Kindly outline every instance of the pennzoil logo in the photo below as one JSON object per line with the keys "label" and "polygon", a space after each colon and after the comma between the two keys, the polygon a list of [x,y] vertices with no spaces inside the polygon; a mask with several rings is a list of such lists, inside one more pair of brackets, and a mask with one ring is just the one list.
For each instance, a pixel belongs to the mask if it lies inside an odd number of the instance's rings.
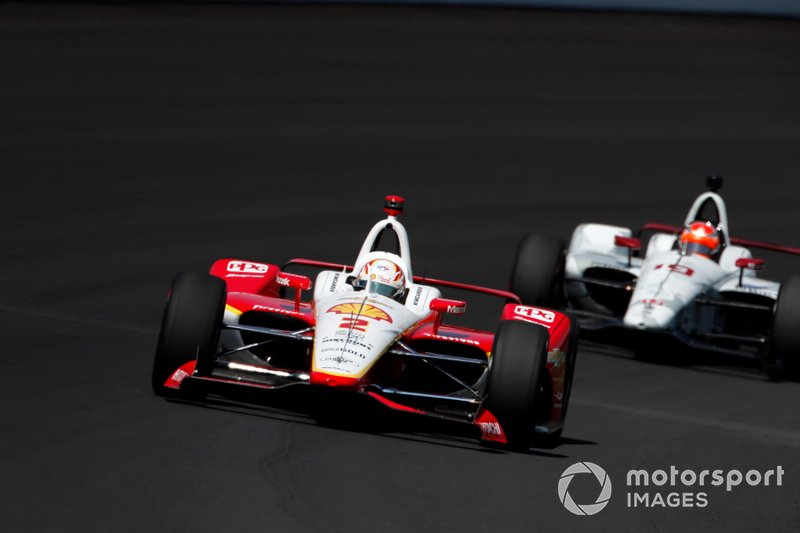
{"label": "pennzoil logo", "polygon": [[354,317],[358,316],[360,318],[369,318],[378,321],[382,320],[391,323],[393,322],[391,317],[384,310],[370,304],[348,303],[343,303],[335,306],[326,311],[328,313],[350,315]]}

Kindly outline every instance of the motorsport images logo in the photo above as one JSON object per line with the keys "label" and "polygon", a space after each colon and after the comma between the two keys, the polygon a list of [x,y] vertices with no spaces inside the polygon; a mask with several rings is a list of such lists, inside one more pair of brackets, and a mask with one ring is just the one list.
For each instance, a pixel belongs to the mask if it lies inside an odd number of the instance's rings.
{"label": "motorsport images logo", "polygon": [[[699,471],[691,469],[680,469],[672,465],[667,469],[659,469],[652,471],[641,469],[628,471],[626,478],[626,507],[631,508],[703,508],[709,506],[712,489],[720,490],[724,487],[725,492],[729,493],[740,486],[745,485],[752,487],[779,487],[783,485],[784,468],[779,464],[775,468],[764,471],[753,469],[744,472],[740,470],[704,469]],[[562,474],[558,484],[558,494],[561,504],[574,515],[589,516],[597,514],[608,505],[612,491],[611,481],[605,470],[596,464],[585,461],[570,465]],[[594,503],[577,504],[569,493],[569,486],[575,476],[588,474],[594,476],[599,486],[599,493]]]}
{"label": "motorsport images logo", "polygon": [[[558,494],[561,502],[567,510],[576,515],[586,515],[590,516],[598,513],[605,508],[611,498],[612,487],[610,479],[605,470],[596,464],[589,462],[580,462],[572,465],[565,470],[562,474],[558,484]],[[569,486],[575,476],[583,474],[590,474],[594,475],[600,486],[600,491],[595,502],[588,504],[576,504],[568,492]]]}

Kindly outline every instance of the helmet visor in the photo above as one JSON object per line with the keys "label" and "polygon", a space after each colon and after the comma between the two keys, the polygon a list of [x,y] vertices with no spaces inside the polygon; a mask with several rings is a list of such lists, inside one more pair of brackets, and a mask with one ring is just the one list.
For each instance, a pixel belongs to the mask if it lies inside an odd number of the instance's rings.
{"label": "helmet visor", "polygon": [[391,298],[395,297],[399,292],[398,288],[394,287],[391,285],[375,281],[371,281],[362,279],[354,282],[354,287],[359,290],[367,289],[369,293],[382,295]]}
{"label": "helmet visor", "polygon": [[695,254],[712,255],[712,249],[708,246],[700,243],[692,242],[688,242],[684,244],[684,254]]}

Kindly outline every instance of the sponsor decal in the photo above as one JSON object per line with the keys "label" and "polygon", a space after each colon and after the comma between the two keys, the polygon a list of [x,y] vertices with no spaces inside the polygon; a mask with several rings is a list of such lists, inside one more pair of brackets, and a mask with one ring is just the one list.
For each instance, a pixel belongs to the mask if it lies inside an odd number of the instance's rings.
{"label": "sponsor decal", "polygon": [[422,292],[422,287],[417,287],[413,300],[413,305],[418,305]]}
{"label": "sponsor decal", "polygon": [[439,298],[434,298],[431,302],[430,309],[438,313],[459,314],[465,313],[467,308],[467,303],[464,301]]}
{"label": "sponsor decal", "polygon": [[740,286],[742,287],[737,287],[735,292],[741,292],[755,294],[776,299],[778,293],[777,291],[763,288],[750,287],[746,286]]}
{"label": "sponsor decal", "polygon": [[640,301],[643,305],[645,314],[651,314],[655,307],[664,305],[664,301],[660,299],[652,298],[645,298]]}
{"label": "sponsor decal", "polygon": [[[373,345],[363,341],[363,336],[351,335],[350,339],[348,342],[349,345],[361,347],[368,351],[373,349]],[[344,344],[347,339],[338,337],[324,337],[320,342],[323,344]],[[323,347],[321,351],[341,351],[341,346]],[[335,335],[341,335],[338,331]]]}
{"label": "sponsor decal", "polygon": [[623,271],[628,271],[627,263],[615,264],[611,264],[594,261],[590,265],[590,267],[597,267]]}
{"label": "sponsor decal", "polygon": [[[357,364],[355,360],[347,358],[340,354],[340,355],[333,357],[323,357],[320,359],[320,363],[334,363],[337,365],[355,365]],[[356,354],[362,358],[364,357],[359,354]],[[348,352],[352,352],[351,350],[345,350]],[[331,368],[329,365],[327,368]]]}
{"label": "sponsor decal", "polygon": [[538,322],[553,323],[555,319],[556,315],[554,312],[548,310],[532,307],[519,305],[515,307],[514,312],[517,315],[527,317]]}
{"label": "sponsor decal", "polygon": [[423,336],[434,339],[439,340],[458,342],[472,345],[479,346],[480,342],[470,338],[453,336],[428,333],[427,332],[423,334]]}
{"label": "sponsor decal", "polygon": [[266,311],[285,314],[290,315],[297,315],[302,313],[297,312],[292,309],[285,309],[268,306],[257,304],[252,307],[252,310]]}
{"label": "sponsor decal", "polygon": [[227,271],[232,272],[254,274],[263,274],[267,272],[269,268],[269,265],[242,261],[229,261],[227,267]]}
{"label": "sponsor decal", "polygon": [[179,368],[173,375],[171,379],[177,383],[181,383],[185,378],[189,376],[189,373],[185,372],[182,368]]}
{"label": "sponsor decal", "polygon": [[386,311],[368,303],[361,304],[357,303],[342,303],[344,304],[339,304],[327,310],[326,313],[342,314],[362,317],[372,319],[378,321],[386,321],[392,324],[392,319]]}
{"label": "sponsor decal", "polygon": [[278,272],[274,281],[279,285],[280,285],[298,290],[307,290],[311,288],[312,284],[310,279],[301,275],[284,272]]}
{"label": "sponsor decal", "polygon": [[359,331],[342,328],[335,330],[334,335],[335,335],[347,338],[349,336],[352,338],[361,338],[365,337],[365,333]]}
{"label": "sponsor decal", "polygon": [[479,425],[481,432],[485,435],[491,435],[498,436],[503,434],[500,426],[498,422],[480,422]]}
{"label": "sponsor decal", "polygon": [[331,284],[329,288],[329,292],[335,292],[335,290],[338,284],[341,274],[337,272],[338,273],[335,273],[332,279]]}
{"label": "sponsor decal", "polygon": [[508,441],[503,429],[496,418],[488,410],[481,410],[478,414],[475,423],[481,432],[481,438],[487,441],[503,443],[507,443]]}

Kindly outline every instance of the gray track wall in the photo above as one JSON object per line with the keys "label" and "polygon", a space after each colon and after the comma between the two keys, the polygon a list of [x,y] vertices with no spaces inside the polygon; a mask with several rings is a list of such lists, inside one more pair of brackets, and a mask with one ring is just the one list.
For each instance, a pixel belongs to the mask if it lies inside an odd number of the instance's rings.
{"label": "gray track wall", "polygon": [[[629,11],[749,15],[800,17],[800,0],[585,0],[220,0],[224,2],[248,2],[253,3],[262,2],[285,3],[352,4],[432,5],[520,7],[534,7],[564,9],[578,9],[612,11]],[[199,0],[203,1],[221,1],[219,0]]]}

